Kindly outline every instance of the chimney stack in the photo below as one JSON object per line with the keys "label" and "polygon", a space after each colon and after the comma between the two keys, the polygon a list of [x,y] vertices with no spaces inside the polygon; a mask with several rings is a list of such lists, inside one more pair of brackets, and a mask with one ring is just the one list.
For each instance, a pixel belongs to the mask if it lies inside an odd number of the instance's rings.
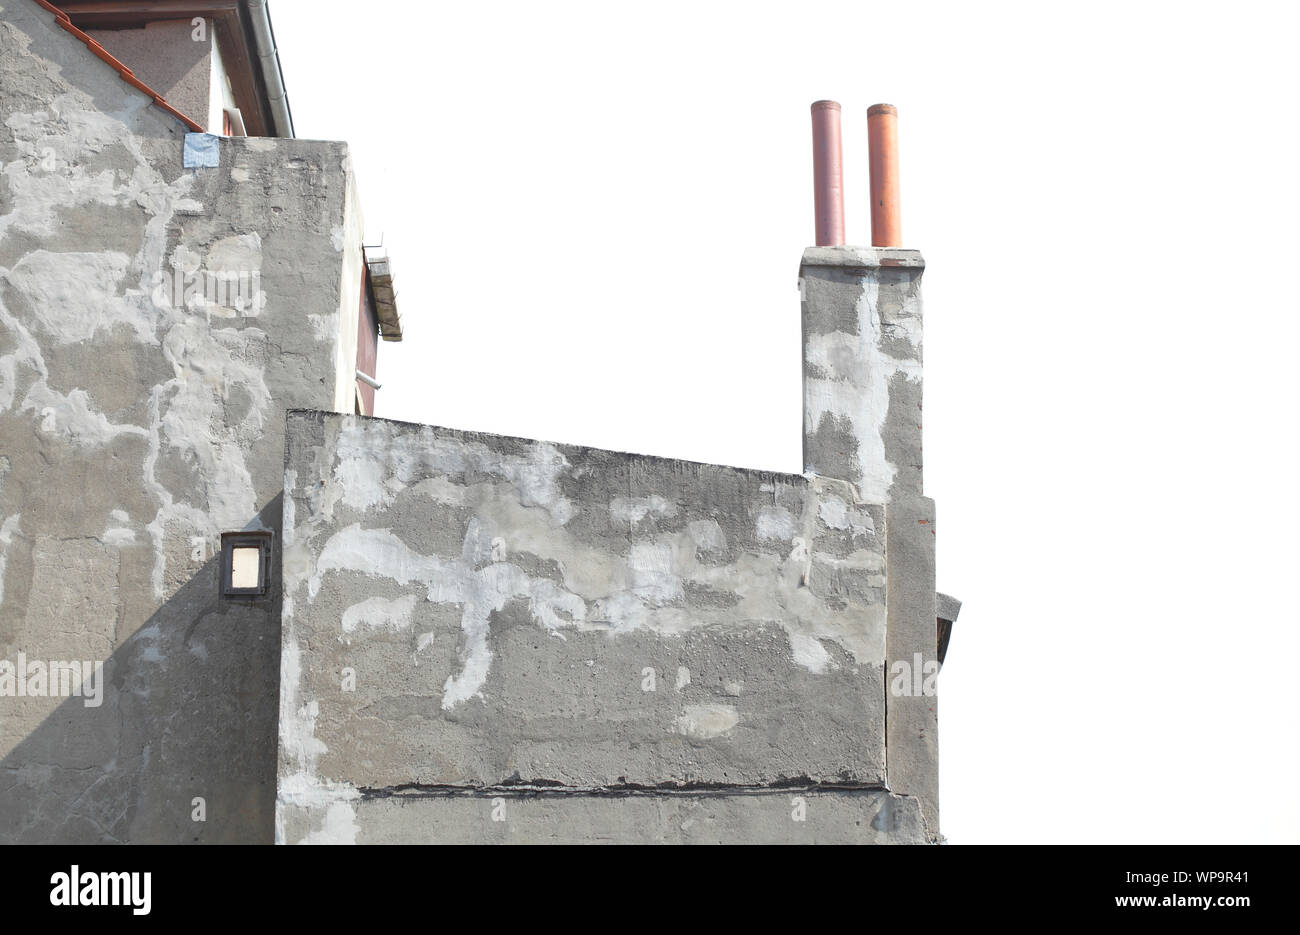
{"label": "chimney stack", "polygon": [[[883,538],[886,562],[883,671],[892,676],[900,664],[915,672],[938,667],[938,613],[934,588],[936,519],[933,502],[923,494],[923,317],[921,291],[924,261],[918,250],[901,248],[895,107],[879,103],[868,110],[872,246],[849,246],[822,239],[827,173],[821,158],[830,150],[819,136],[819,118],[834,128],[834,194],[839,195],[839,107],[828,102],[813,104],[816,176],[818,245],[805,249],[799,271],[803,341],[804,472],[851,485],[851,509],[872,515],[866,536]],[[891,682],[885,693],[886,715],[884,746],[888,786],[893,792],[915,798],[928,834],[939,834],[937,700],[923,691],[897,694]],[[836,559],[833,587],[870,587],[867,567]],[[818,588],[816,560],[808,581]],[[843,236],[842,213],[837,213],[838,235]]]}

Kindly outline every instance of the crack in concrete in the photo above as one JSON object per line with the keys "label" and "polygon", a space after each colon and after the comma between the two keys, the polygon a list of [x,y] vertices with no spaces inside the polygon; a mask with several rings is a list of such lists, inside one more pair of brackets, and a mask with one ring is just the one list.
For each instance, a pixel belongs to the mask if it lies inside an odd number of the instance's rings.
{"label": "crack in concrete", "polygon": [[794,777],[763,784],[736,784],[709,782],[643,784],[622,783],[599,786],[572,786],[553,780],[508,781],[493,785],[472,785],[405,783],[384,787],[362,787],[357,790],[362,799],[469,797],[473,798],[518,797],[530,798],[672,796],[716,797],[832,793],[856,794],[869,793],[883,793],[900,798],[908,797],[891,792],[883,784],[847,781],[812,780],[806,777]]}

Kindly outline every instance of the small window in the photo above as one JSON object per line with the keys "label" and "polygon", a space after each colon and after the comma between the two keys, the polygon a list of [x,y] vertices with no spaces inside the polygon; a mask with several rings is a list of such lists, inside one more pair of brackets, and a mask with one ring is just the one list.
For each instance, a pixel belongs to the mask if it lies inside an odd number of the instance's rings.
{"label": "small window", "polygon": [[263,531],[222,533],[221,570],[220,590],[223,597],[260,597],[268,594],[271,560],[272,533]]}

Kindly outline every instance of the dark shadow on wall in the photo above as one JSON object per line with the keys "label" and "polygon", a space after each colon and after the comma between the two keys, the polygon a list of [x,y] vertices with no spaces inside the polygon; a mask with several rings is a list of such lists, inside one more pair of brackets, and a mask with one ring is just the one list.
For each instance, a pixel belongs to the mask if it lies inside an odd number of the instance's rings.
{"label": "dark shadow on wall", "polygon": [[[274,541],[270,595],[256,602],[222,599],[218,593],[219,556],[211,557],[104,662],[102,704],[88,708],[85,697],[67,697],[0,762],[0,843],[273,843],[275,805],[280,645],[280,535]],[[280,530],[282,494],[259,511],[264,527]],[[37,646],[14,647],[10,662],[20,647],[29,660],[51,658]],[[0,714],[9,715],[5,708],[23,699],[0,697]]]}

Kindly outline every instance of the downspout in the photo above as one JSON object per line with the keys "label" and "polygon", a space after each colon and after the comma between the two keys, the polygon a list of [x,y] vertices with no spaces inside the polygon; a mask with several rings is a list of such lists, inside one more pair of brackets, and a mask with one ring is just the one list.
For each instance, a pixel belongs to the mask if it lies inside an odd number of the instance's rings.
{"label": "downspout", "polygon": [[293,122],[288,102],[267,4],[267,0],[245,0],[253,35],[258,66],[267,95],[273,132],[276,136],[290,138],[294,136]]}

